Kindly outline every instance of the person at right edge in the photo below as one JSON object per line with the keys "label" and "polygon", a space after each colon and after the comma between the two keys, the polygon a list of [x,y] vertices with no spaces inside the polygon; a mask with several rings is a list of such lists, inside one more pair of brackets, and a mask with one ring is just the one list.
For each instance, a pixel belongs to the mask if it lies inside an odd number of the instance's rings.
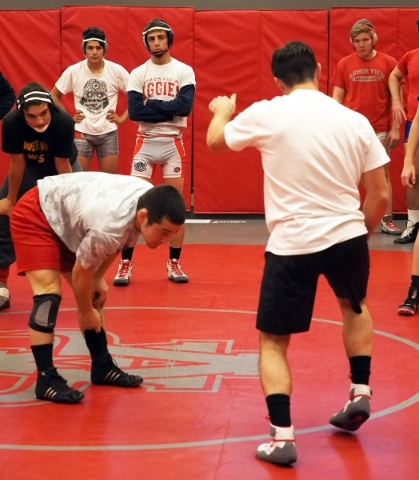
{"label": "person at right edge", "polygon": [[[417,110],[417,98],[419,95],[419,47],[405,53],[391,73],[389,79],[389,86],[393,102],[392,107],[394,120],[400,122],[405,121],[404,137],[405,151],[409,139],[412,122]],[[407,189],[406,195],[407,211],[408,218],[405,229],[400,237],[397,237],[394,241],[395,244],[406,244],[415,242],[419,229],[419,185],[417,184]],[[407,115],[403,104],[401,85],[403,81],[407,76],[409,87],[407,97]],[[416,165],[419,161],[419,152],[416,152]],[[419,19],[417,25],[419,33]]]}
{"label": "person at right edge", "polygon": [[[402,185],[412,190],[419,184],[416,173],[417,169],[419,138],[419,106],[411,124],[404,161],[404,164],[401,176]],[[397,311],[399,315],[413,316],[418,311],[419,303],[419,236],[416,236],[413,248],[413,254],[411,270],[411,280],[407,296],[403,303],[399,306]]]}
{"label": "person at right edge", "polygon": [[[267,247],[256,322],[260,344],[259,372],[269,414],[272,440],[257,447],[256,456],[261,460],[281,465],[293,464],[297,459],[290,404],[292,384],[287,355],[291,335],[309,331],[319,275],[324,275],[333,291],[343,316],[343,339],[350,370],[349,398],[344,407],[330,418],[330,424],[347,431],[357,430],[370,416],[371,389],[369,384],[373,337],[373,322],[366,304],[366,297],[370,265],[367,241],[385,212],[389,197],[385,171],[389,158],[367,119],[359,113],[345,107],[319,91],[318,83],[321,70],[310,47],[302,42],[289,42],[274,52],[271,65],[275,82],[284,95],[255,103],[231,120],[236,109],[236,95],[217,97],[208,105],[213,115],[207,134],[207,144],[212,151],[237,151],[253,146],[261,152],[264,175],[265,215],[270,236]],[[358,186],[361,181],[367,193],[361,212]]]}

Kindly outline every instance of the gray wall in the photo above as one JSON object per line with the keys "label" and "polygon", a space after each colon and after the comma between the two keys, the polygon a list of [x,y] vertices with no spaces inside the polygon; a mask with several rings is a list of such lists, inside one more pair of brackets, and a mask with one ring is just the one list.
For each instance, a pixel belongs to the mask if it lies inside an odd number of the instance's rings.
{"label": "gray wall", "polygon": [[[162,0],[154,5],[155,6],[169,6],[173,7],[180,6],[192,7],[198,10],[222,10],[226,9],[230,10],[251,9],[288,9],[292,10],[303,9],[327,9],[333,7],[418,7],[418,0],[404,0],[402,6],[400,1],[388,0],[368,0],[364,1],[336,0],[322,0],[318,1],[296,0],[190,0],[183,1],[181,0]],[[154,6],[153,0],[148,0],[144,1],[138,0],[107,1],[101,0],[66,1],[54,0],[20,0],[16,1],[8,0],[0,0],[0,9],[13,10],[48,9],[53,9],[60,8],[65,5],[92,5],[96,4],[105,5],[109,5]]]}

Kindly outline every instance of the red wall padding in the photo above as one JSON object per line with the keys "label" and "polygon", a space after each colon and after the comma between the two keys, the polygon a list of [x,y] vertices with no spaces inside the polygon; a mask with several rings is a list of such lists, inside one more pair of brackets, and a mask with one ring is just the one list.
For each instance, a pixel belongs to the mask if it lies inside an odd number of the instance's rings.
{"label": "red wall padding", "polygon": [[[256,101],[278,95],[270,70],[270,61],[273,49],[289,40],[303,40],[311,45],[322,68],[320,88],[325,93],[328,88],[328,81],[339,59],[353,51],[349,41],[349,30],[355,21],[366,16],[375,24],[379,38],[377,48],[399,60],[404,53],[418,46],[416,21],[419,17],[419,8],[332,8],[329,15],[326,10],[266,11],[255,10],[233,11],[195,11],[188,7],[136,7],[100,5],[64,7],[60,10],[0,11],[0,49],[2,56],[0,67],[17,92],[29,81],[38,81],[50,89],[67,66],[83,59],[81,44],[82,31],[89,26],[96,25],[105,30],[109,44],[107,58],[124,66],[129,72],[149,58],[141,40],[141,30],[151,18],[164,18],[174,29],[173,57],[194,67],[197,80],[197,87],[194,111],[188,120],[189,125],[183,135],[188,159],[184,194],[189,207],[192,189],[194,193],[194,210],[198,213],[263,213],[263,173],[258,152],[251,148],[239,153],[212,154],[206,147],[206,132],[211,116],[207,106],[214,96],[238,93],[237,113]],[[405,193],[400,181],[404,153],[401,145],[393,150],[390,171],[393,188],[393,211],[406,212]],[[129,174],[137,126],[129,120],[120,127],[120,158],[119,173]],[[0,178],[4,178],[9,166],[9,157],[0,151]],[[45,33],[36,36],[36,42],[29,48],[30,39],[21,32],[39,30]],[[126,95],[120,95],[118,111],[122,112],[126,107]],[[70,112],[74,109],[71,96],[67,95],[64,101]]]}
{"label": "red wall padding", "polygon": [[[17,94],[22,87],[29,82],[36,81],[48,88],[52,79],[57,78],[60,73],[60,56],[61,52],[60,37],[60,10],[35,10],[31,11],[13,10],[0,11],[0,50],[1,54],[0,69],[11,84]],[[2,182],[9,169],[9,155],[3,153],[0,147],[0,182]]]}
{"label": "red wall padding", "polygon": [[[409,50],[417,48],[418,44],[418,36],[416,26],[416,21],[419,17],[419,9],[415,8],[332,8],[330,12],[329,63],[330,78],[338,61],[344,56],[348,55],[354,51],[349,40],[349,33],[352,26],[358,19],[367,18],[374,24],[378,36],[377,49],[394,57],[398,61]],[[401,127],[401,144],[391,151],[390,176],[393,192],[393,212],[406,212],[406,193],[401,184],[400,175],[403,167],[404,151],[404,123]],[[328,94],[332,94],[331,86]]]}
{"label": "red wall padding", "polygon": [[289,40],[299,39],[309,42],[326,71],[320,88],[325,92],[327,81],[327,31],[328,17],[326,11],[251,11],[199,11],[195,13],[195,64],[198,80],[197,97],[195,103],[194,144],[194,208],[196,213],[217,212],[229,213],[233,212],[260,213],[264,211],[263,198],[263,175],[259,152],[253,149],[247,149],[241,152],[232,152],[213,154],[206,147],[206,132],[211,116],[207,105],[215,96],[237,94],[237,113],[256,101],[266,98],[271,98],[279,94],[274,82],[270,67],[271,57],[274,49]]}
{"label": "red wall padding", "polygon": [[[84,58],[81,47],[82,31],[89,26],[94,25],[104,30],[107,36],[108,48],[106,58],[120,64],[130,72],[148,59],[149,55],[142,42],[141,32],[144,26],[153,18],[163,18],[168,22],[174,31],[174,43],[171,52],[174,57],[181,61],[193,66],[193,28],[194,12],[192,8],[170,8],[107,6],[62,7],[62,70]],[[119,141],[120,151],[118,173],[129,174],[131,170],[132,155],[134,147],[137,128],[135,123],[128,120],[119,127]],[[190,205],[191,179],[192,140],[192,127],[193,115],[188,118],[189,127],[184,131],[184,142],[187,155],[184,194],[188,209]],[[126,107],[126,95],[120,94],[118,104],[118,113],[122,113]],[[71,98],[68,98],[66,105],[72,113],[74,109]],[[153,181],[160,183],[161,178],[160,170]],[[92,165],[93,169],[98,169],[97,163]]]}

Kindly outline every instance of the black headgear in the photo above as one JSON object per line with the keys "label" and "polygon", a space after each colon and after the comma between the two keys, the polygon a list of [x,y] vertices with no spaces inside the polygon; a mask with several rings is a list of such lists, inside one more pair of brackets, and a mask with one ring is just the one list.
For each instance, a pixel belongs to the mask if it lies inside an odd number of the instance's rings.
{"label": "black headgear", "polygon": [[82,46],[81,44],[83,53],[86,53],[86,43],[89,41],[98,41],[99,43],[102,47],[104,51],[105,54],[107,50],[107,44],[106,37],[104,31],[100,29],[97,27],[88,27],[83,33]]}
{"label": "black headgear", "polygon": [[33,91],[22,95],[17,98],[16,104],[17,110],[21,110],[24,104],[34,101],[44,102],[50,104],[49,107],[52,111],[53,99],[50,93],[46,91]]}
{"label": "black headgear", "polygon": [[142,32],[142,36],[143,42],[148,51],[150,51],[147,40],[147,34],[152,31],[157,30],[163,30],[167,32],[168,38],[168,48],[172,47],[173,41],[173,36],[174,38],[173,32],[171,28],[167,23],[160,19],[153,19],[145,26]]}

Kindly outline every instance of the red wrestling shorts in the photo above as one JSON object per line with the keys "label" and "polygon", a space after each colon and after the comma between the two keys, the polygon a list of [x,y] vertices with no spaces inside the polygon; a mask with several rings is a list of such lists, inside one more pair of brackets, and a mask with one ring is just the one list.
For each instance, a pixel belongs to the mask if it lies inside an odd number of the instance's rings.
{"label": "red wrestling shorts", "polygon": [[16,254],[17,271],[19,275],[23,275],[25,271],[50,269],[59,270],[63,272],[67,272],[72,271],[76,258],[75,253],[71,252],[61,240],[54,232],[48,223],[40,205],[38,187],[36,186],[23,195],[17,203],[12,212],[10,221],[12,237]]}

